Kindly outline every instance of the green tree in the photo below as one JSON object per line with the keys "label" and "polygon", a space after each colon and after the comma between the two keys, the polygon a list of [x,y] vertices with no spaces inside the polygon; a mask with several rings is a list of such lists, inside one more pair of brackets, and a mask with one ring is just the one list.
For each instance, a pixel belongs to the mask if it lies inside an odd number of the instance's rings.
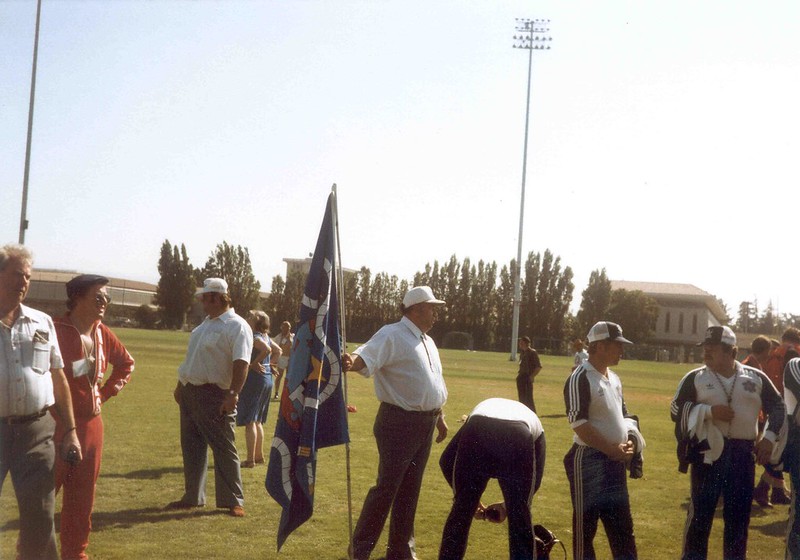
{"label": "green tree", "polygon": [[240,246],[234,246],[222,241],[211,254],[200,273],[201,278],[217,277],[222,278],[228,283],[228,291],[234,308],[238,314],[245,316],[249,310],[257,308],[259,304],[259,296],[260,284],[254,277],[248,248]]}
{"label": "green tree", "polygon": [[611,292],[611,301],[608,311],[607,320],[615,322],[621,325],[624,331],[624,336],[636,343],[645,343],[649,341],[653,334],[659,311],[658,305],[656,301],[639,290],[628,291],[630,290],[619,289]]}
{"label": "green tree", "polygon": [[574,287],[572,280],[574,274],[569,266],[562,270],[560,257],[555,257],[549,249],[542,254],[530,252],[525,265],[525,273],[520,324],[520,335],[527,334],[551,350],[559,350],[565,334],[564,329],[565,321],[572,298]]}
{"label": "green tree", "polygon": [[280,275],[273,277],[270,293],[266,300],[266,311],[271,317],[273,331],[277,332],[280,322],[289,321],[293,328],[299,320],[299,310],[305,283],[305,275],[298,271],[290,272],[285,282]]}
{"label": "green tree", "polygon": [[584,338],[593,324],[599,321],[607,318],[607,314],[611,303],[611,283],[606,274],[605,267],[601,270],[596,270],[592,271],[587,287],[582,293],[582,299],[580,307],[576,317],[577,329],[580,337]]}
{"label": "green tree", "polygon": [[172,329],[181,329],[184,323],[186,315],[192,304],[196,288],[193,268],[189,261],[184,244],[181,244],[180,251],[177,245],[173,247],[167,239],[162,244],[158,267],[160,276],[156,292],[155,300],[159,310],[159,315],[163,326]]}

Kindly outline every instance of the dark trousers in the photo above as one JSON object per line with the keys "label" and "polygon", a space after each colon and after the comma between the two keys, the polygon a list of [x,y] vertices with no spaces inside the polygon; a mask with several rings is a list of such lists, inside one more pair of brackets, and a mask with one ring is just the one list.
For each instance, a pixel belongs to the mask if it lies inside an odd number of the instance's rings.
{"label": "dark trousers", "polygon": [[437,414],[409,412],[382,402],[376,416],[373,431],[376,440],[379,456],[377,483],[368,492],[353,534],[353,554],[355,559],[365,559],[369,557],[382,531],[390,510],[391,514],[386,560],[408,559],[415,557],[414,521],[423,474],[430,452]]}
{"label": "dark trousers", "polygon": [[533,436],[525,423],[476,416],[470,418],[458,434],[457,448],[453,469],[454,502],[444,527],[439,556],[439,560],[461,560],[465,555],[469,532],[474,514],[490,478],[496,478],[502,491],[508,515],[509,555],[510,560],[530,560],[534,555],[534,542],[531,523],[530,502],[533,494],[535,465]]}
{"label": "dark trousers", "polygon": [[533,381],[529,375],[525,374],[526,375],[518,375],[516,381],[518,396],[518,401],[525,405],[534,412],[536,411],[533,394]]}
{"label": "dark trousers", "polygon": [[753,442],[746,440],[727,440],[720,458],[711,465],[701,464],[693,464],[691,468],[691,502],[687,515],[682,556],[684,560],[706,559],[707,555],[708,541],[715,512],[720,495],[723,496],[724,503],[723,516],[724,520],[723,547],[723,556],[725,560],[742,559],[746,558],[748,530],[750,517],[755,467],[753,452]]}
{"label": "dark trousers", "polygon": [[198,386],[187,384],[180,388],[180,422],[181,444],[184,466],[185,490],[182,501],[189,504],[198,505],[205,505],[205,488],[208,463],[208,447],[211,448],[214,458],[215,488],[216,507],[225,508],[244,504],[239,457],[235,442],[235,414],[221,415],[219,411],[225,396],[225,391],[213,384],[207,384]]}
{"label": "dark trousers", "polygon": [[603,523],[614,560],[637,558],[637,553],[627,486],[626,470],[623,462],[611,460],[607,455],[593,448],[585,446],[573,445],[565,457],[564,461],[566,473],[569,480],[573,507],[573,557],[577,560],[594,560],[596,556],[593,543],[599,520]]}
{"label": "dark trousers", "polygon": [[19,560],[57,560],[58,556],[56,543],[54,521],[55,497],[54,472],[55,446],[53,436],[56,423],[49,413],[38,419],[24,424],[0,425],[0,490],[6,476],[10,472],[19,510],[20,526],[17,552]]}

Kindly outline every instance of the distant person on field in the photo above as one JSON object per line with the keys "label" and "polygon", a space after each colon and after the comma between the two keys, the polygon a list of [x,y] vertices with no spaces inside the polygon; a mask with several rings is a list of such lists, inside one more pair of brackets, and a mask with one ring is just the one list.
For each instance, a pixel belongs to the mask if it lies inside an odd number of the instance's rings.
{"label": "distant person on field", "polygon": [[570,370],[574,372],[576,368],[589,359],[589,353],[584,349],[584,343],[581,339],[577,339],[573,341],[572,348],[574,353],[575,351],[572,370]]}
{"label": "distant person on field", "polygon": [[352,537],[352,559],[367,560],[376,544],[391,509],[386,560],[416,559],[414,522],[424,470],[430,454],[434,429],[437,443],[446,439],[448,429],[442,409],[447,398],[440,357],[435,342],[426,334],[436,321],[436,309],[446,302],[436,299],[430,287],[417,285],[406,293],[400,307],[402,318],[397,322],[384,326],[352,354],[343,354],[343,371],[355,370],[365,377],[373,377],[376,396],[381,402],[373,428],[379,456],[377,482],[368,492]]}
{"label": "distant person on field", "polygon": [[244,517],[242,484],[239,457],[235,442],[235,427],[236,409],[240,393],[245,383],[252,352],[253,333],[247,322],[236,314],[231,305],[227,282],[220,278],[208,278],[196,295],[201,298],[206,316],[201,324],[192,331],[185,360],[178,368],[178,382],[173,396],[180,408],[180,430],[184,469],[185,491],[181,499],[167,504],[167,509],[189,509],[205,506],[205,487],[208,464],[208,446],[212,450],[214,461],[216,507],[228,509],[232,517]]}
{"label": "distant person on field", "polygon": [[638,558],[627,484],[627,468],[632,479],[642,477],[641,454],[645,444],[640,432],[637,418],[629,414],[625,403],[620,378],[609,368],[618,364],[623,355],[623,344],[633,344],[623,336],[621,327],[615,323],[602,321],[595,324],[588,333],[589,359],[578,367],[567,379],[564,389],[567,417],[574,432],[573,443],[564,460],[573,506],[573,557],[577,560],[596,558],[593,542],[599,521],[603,522],[613,558],[620,560]]}
{"label": "distant person on field", "polygon": [[[82,458],[81,447],[76,431],[69,386],[63,371],[63,362],[53,321],[49,316],[22,304],[30,286],[33,255],[22,245],[9,244],[0,248],[0,387],[4,388],[0,393],[0,490],[6,476],[10,472],[19,510],[19,533],[16,552],[19,560],[58,560],[54,521],[55,497],[54,470],[55,455],[78,463]],[[60,439],[54,439],[55,423],[47,411],[56,412],[65,429]]]}
{"label": "distant person on field", "polygon": [[[719,499],[722,494],[724,523],[723,556],[727,559],[745,559],[747,552],[747,542],[752,500],[755,463],[764,464],[771,460],[776,438],[785,420],[786,411],[782,397],[764,372],[737,362],[736,336],[728,326],[712,326],[707,329],[702,342],[705,366],[689,371],[681,380],[671,406],[671,416],[676,425],[675,433],[678,440],[679,470],[685,473],[691,464],[691,497],[683,537],[682,559],[686,560],[706,558],[708,554],[708,541]],[[758,416],[763,409],[770,426],[759,440]]]}
{"label": "distant person on field", "polygon": [[[104,443],[104,426],[101,414],[102,405],[118,394],[129,381],[134,368],[134,360],[117,336],[102,322],[111,299],[107,292],[108,277],[83,273],[66,282],[67,314],[54,320],[57,335],[65,365],[64,370],[70,389],[74,412],[76,431],[83,453],[83,460],[75,464],[58,458],[55,468],[56,491],[63,488],[60,535],[62,560],[85,559],[91,528],[91,518]],[[69,427],[56,416],[56,440],[61,439]],[[110,365],[112,370],[106,378]]]}
{"label": "distant person on field", "polygon": [[[763,367],[758,368],[766,373],[780,394],[783,394],[783,388],[784,370],[789,361],[795,357],[800,357],[800,331],[795,327],[789,327],[783,333],[779,345],[772,349],[765,361],[761,362]],[[782,470],[780,466],[767,463],[753,494],[753,498],[761,507],[770,507],[774,505],[787,505],[791,503],[790,497],[786,493]]]}
{"label": "distant person on field", "polygon": [[531,346],[531,338],[524,336],[518,340],[518,348],[520,353],[518,374],[516,380],[517,389],[519,402],[523,403],[534,412],[536,412],[533,391],[534,377],[541,371],[542,367],[538,354]]}
{"label": "distant person on field", "polygon": [[277,373],[274,384],[275,395],[275,399],[280,399],[280,393],[281,379],[285,376],[288,366],[293,344],[294,335],[291,331],[291,324],[287,321],[282,321],[280,329],[280,333],[275,337],[275,341],[282,351],[277,360]]}
{"label": "distant person on field", "polygon": [[241,463],[241,467],[252,468],[257,464],[264,463],[263,446],[264,435],[263,425],[266,421],[273,384],[273,369],[270,364],[273,358],[281,355],[280,347],[269,338],[270,318],[265,312],[258,310],[251,310],[248,316],[248,322],[253,332],[253,349],[246,381],[239,397],[236,426],[244,426],[247,454],[247,459]]}
{"label": "distant person on field", "polygon": [[[533,495],[540,487],[544,469],[546,443],[542,424],[534,412],[520,402],[501,398],[491,398],[481,402],[472,410],[463,426],[450,441],[440,459],[440,469],[454,492],[454,502],[444,527],[439,555],[439,560],[459,560],[465,557],[469,532],[473,517],[499,522],[508,519],[509,546],[509,559],[534,559],[534,539],[530,509]],[[481,497],[490,478],[497,478],[505,501],[485,507],[481,502]]]}
{"label": "distant person on field", "polygon": [[749,354],[742,362],[742,364],[764,371],[765,365],[766,364],[772,348],[771,343],[769,338],[760,334],[753,340]]}

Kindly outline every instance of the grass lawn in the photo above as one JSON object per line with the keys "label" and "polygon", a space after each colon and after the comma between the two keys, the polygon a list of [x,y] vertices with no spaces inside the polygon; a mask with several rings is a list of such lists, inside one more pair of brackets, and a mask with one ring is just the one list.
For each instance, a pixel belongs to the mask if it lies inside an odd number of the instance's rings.
{"label": "grass lawn", "polygon": [[[116,331],[138,362],[130,386],[103,407],[106,441],[93,518],[94,527],[88,552],[93,559],[186,558],[273,558],[294,560],[346,558],[348,535],[348,507],[346,453],[344,445],[319,451],[314,517],[291,535],[278,556],[274,547],[280,510],[264,490],[265,465],[243,470],[246,518],[234,519],[213,507],[213,473],[209,473],[207,495],[211,506],[190,513],[162,511],[164,505],[182,495],[183,481],[178,424],[178,409],[172,398],[178,366],[186,351],[188,333],[120,329]],[[667,410],[678,381],[690,366],[625,360],[615,369],[622,379],[629,411],[639,415],[648,446],[645,452],[645,479],[628,481],[640,559],[678,558],[689,492],[689,477],[678,472],[673,427]],[[564,417],[563,386],[572,358],[542,356],[544,367],[535,384],[535,400],[547,434],[548,457],[543,484],[533,503],[534,520],[547,526],[565,543],[571,558],[571,502],[562,460],[571,443],[572,433]],[[504,353],[441,351],[450,396],[445,410],[452,435],[460,426],[459,419],[481,400],[493,396],[515,398],[515,367]],[[353,524],[376,474],[377,454],[371,428],[377,407],[371,381],[353,373],[349,376],[349,400],[359,411],[349,415],[351,440],[350,448]],[[415,522],[419,558],[435,559],[452,495],[437,467],[444,444],[434,444]],[[763,509],[754,504],[749,539],[750,558],[782,559],[788,507]],[[466,558],[490,559],[507,557],[507,525],[474,522]],[[0,558],[13,558],[18,520],[13,487],[7,479],[0,501]],[[710,542],[710,558],[721,558],[722,519],[719,511]],[[602,527],[595,542],[599,558],[610,558]],[[265,430],[272,437],[277,407],[273,401]],[[488,487],[486,499],[492,501],[501,497],[495,481]],[[373,557],[380,558],[386,542],[386,530]],[[244,454],[244,435],[240,428],[237,438],[240,454]],[[562,558],[559,547],[551,558]]]}

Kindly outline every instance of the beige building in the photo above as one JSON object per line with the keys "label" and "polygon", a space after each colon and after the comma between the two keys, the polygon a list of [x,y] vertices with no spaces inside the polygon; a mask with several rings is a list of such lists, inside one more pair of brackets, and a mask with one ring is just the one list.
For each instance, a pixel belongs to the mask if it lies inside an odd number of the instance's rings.
{"label": "beige building", "polygon": [[[31,284],[24,304],[55,315],[61,315],[65,310],[65,303],[67,298],[65,283],[83,272],[42,269],[33,269],[31,279]],[[154,305],[153,301],[155,296],[157,286],[155,284],[109,277],[109,282],[107,290],[111,298],[113,307],[119,306],[131,309],[135,309],[143,305]]]}
{"label": "beige building", "polygon": [[611,290],[624,289],[628,291],[640,291],[657,301],[659,312],[651,344],[663,347],[669,354],[669,360],[688,361],[696,361],[695,344],[701,341],[708,327],[721,325],[725,319],[725,312],[716,297],[690,284],[626,281],[611,280]]}

